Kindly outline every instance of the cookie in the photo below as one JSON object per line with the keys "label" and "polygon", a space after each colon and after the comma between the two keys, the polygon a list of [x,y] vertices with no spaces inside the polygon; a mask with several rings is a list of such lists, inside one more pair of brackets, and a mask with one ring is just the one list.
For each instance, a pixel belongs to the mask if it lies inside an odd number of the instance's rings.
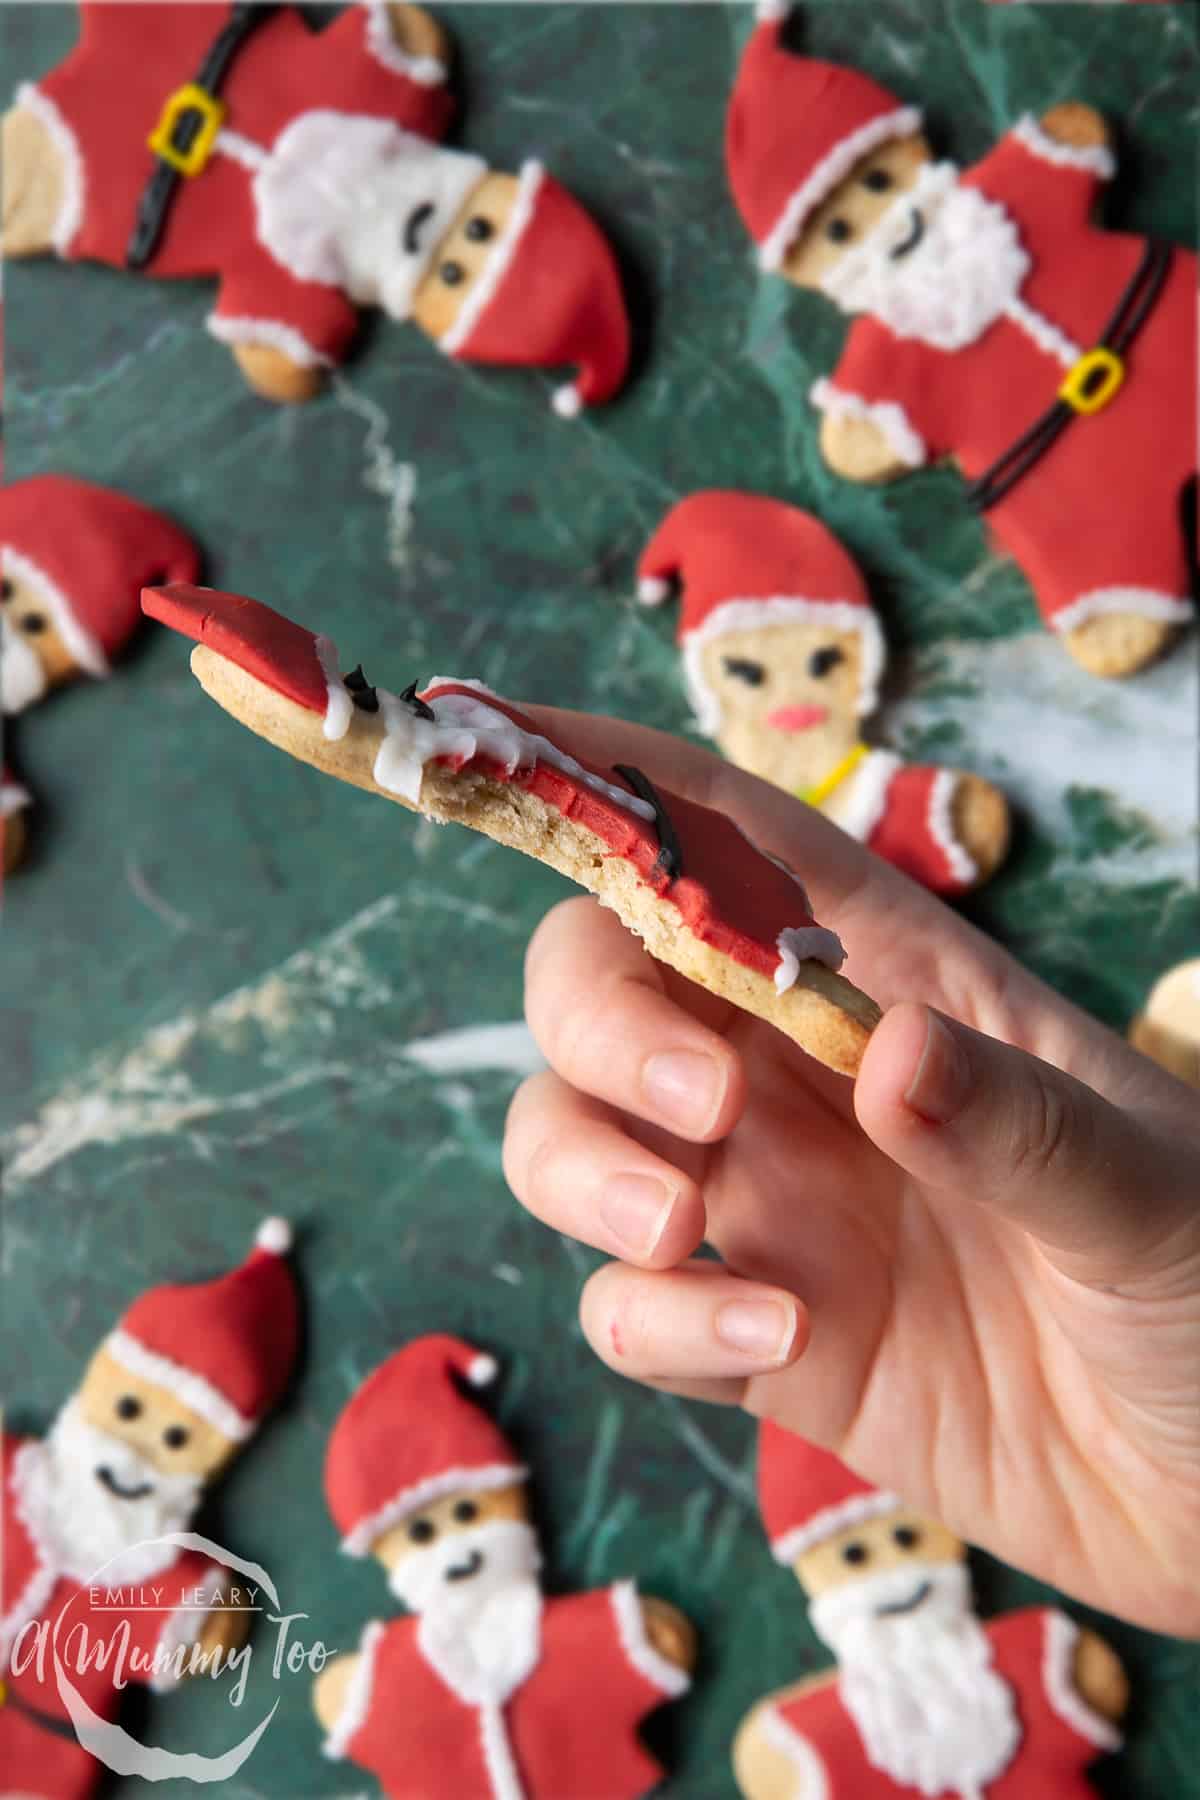
{"label": "cookie", "polygon": [[550,742],[531,720],[477,682],[438,678],[418,694],[414,683],[399,696],[368,684],[359,669],[343,678],[333,644],[245,597],[186,586],[146,590],[145,611],[198,642],[191,665],[206,692],[242,723],[300,760],[436,820],[469,825],[556,868],[609,905],[657,959],[777,1027],[828,1067],[853,1075],[879,1013],[873,1002],[837,973],[845,954],[835,935],[815,923],[802,883],[784,865],[754,848],[731,819],[681,796],[658,790],[637,770],[595,767],[573,754],[569,741]]}
{"label": "cookie", "polygon": [[556,391],[553,404],[566,416],[612,397],[625,378],[630,334],[619,276],[609,244],[584,209],[534,161],[513,176],[489,171],[482,157],[441,145],[453,113],[445,32],[420,7],[372,0],[350,6],[318,33],[291,6],[180,6],[169,0],[133,6],[83,0],[80,44],[39,82],[24,84],[3,124],[5,254],[96,261],[162,278],[216,276],[220,290],[207,327],[233,354],[251,387],[276,402],[306,401],[351,348],[361,306],[380,306],[393,320],[412,320],[451,357],[488,364],[578,365],[579,375]]}
{"label": "cookie", "polygon": [[1137,1049],[1180,1079],[1200,1089],[1200,957],[1178,965],[1162,977],[1154,987],[1144,1010],[1130,1026],[1129,1040]]}
{"label": "cookie", "polygon": [[639,560],[639,595],[645,604],[659,604],[678,586],[683,594],[677,630],[687,685],[698,723],[734,763],[794,793],[937,894],[960,896],[988,879],[1004,858],[1009,843],[1009,809],[1003,793],[977,775],[931,766],[910,765],[885,748],[867,746],[859,722],[875,709],[886,656],[885,641],[861,573],[843,546],[815,516],[776,500],[732,491],[706,490],[686,497],[667,515]]}
{"label": "cookie", "polygon": [[31,795],[6,766],[0,774],[0,875],[6,877],[14,872],[24,859],[27,846],[27,829],[24,814],[31,804]]}
{"label": "cookie", "polygon": [[967,500],[988,521],[997,544],[1023,566],[1046,624],[1084,668],[1103,678],[1130,674],[1158,656],[1192,615],[1197,583],[1194,417],[1180,397],[1196,391],[1196,256],[1167,244],[1103,231],[1090,219],[1098,194],[1117,167],[1103,118],[1082,103],[1063,103],[1039,119],[1026,114],[980,162],[965,170],[933,158],[917,111],[856,70],[793,54],[783,39],[786,6],[766,5],[745,52],[729,109],[725,150],[732,194],[765,268],[824,295],[853,320],[837,369],[811,390],[823,418],[820,443],[830,467],[852,481],[883,481],[951,457],[967,481]]}

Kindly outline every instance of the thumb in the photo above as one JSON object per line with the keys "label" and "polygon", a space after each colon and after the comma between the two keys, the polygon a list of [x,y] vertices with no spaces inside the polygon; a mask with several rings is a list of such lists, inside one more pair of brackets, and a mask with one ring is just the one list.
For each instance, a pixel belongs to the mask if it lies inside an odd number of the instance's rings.
{"label": "thumb", "polygon": [[1182,1151],[1169,1138],[1052,1065],[923,1006],[902,1003],[889,1011],[868,1042],[855,1092],[856,1116],[867,1135],[892,1161],[929,1188],[991,1208],[1025,1227],[1052,1255],[1052,1260],[1074,1279],[1097,1283],[1145,1272],[1129,1268],[1131,1254],[1152,1259],[1183,1221],[1189,1184]]}

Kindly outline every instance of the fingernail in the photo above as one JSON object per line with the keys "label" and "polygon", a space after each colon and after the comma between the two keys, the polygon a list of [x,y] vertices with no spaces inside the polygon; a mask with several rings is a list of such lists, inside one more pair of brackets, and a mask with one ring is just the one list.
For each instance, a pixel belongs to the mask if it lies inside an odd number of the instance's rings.
{"label": "fingernail", "polygon": [[758,1362],[776,1364],[785,1361],[795,1339],[797,1322],[795,1308],[783,1300],[740,1300],[726,1303],[717,1308],[714,1321],[716,1336],[725,1345]]}
{"label": "fingernail", "polygon": [[715,1059],[708,1054],[681,1051],[652,1055],[643,1066],[642,1078],[643,1094],[659,1116],[676,1127],[700,1135],[710,1128],[718,1113],[725,1090],[725,1075]]}
{"label": "fingernail", "polygon": [[638,1259],[651,1256],[663,1235],[676,1195],[663,1181],[651,1176],[624,1173],[605,1182],[598,1201],[598,1212],[604,1225],[618,1243]]}
{"label": "fingernail", "polygon": [[971,1072],[965,1051],[948,1025],[935,1011],[928,1010],[926,1039],[914,1074],[905,1095],[906,1105],[929,1123],[947,1124],[960,1113],[967,1101],[971,1086]]}

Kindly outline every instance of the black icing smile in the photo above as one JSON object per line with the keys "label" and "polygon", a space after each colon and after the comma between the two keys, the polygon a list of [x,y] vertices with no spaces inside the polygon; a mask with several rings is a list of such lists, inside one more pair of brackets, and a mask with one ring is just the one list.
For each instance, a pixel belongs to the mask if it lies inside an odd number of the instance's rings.
{"label": "black icing smile", "polygon": [[484,1562],[483,1554],[476,1549],[470,1555],[466,1562],[462,1564],[454,1565],[447,1569],[445,1579],[449,1581],[462,1581],[472,1578],[482,1569]]}
{"label": "black icing smile", "polygon": [[108,1467],[101,1465],[94,1472],[97,1479],[107,1490],[115,1496],[127,1500],[135,1500],[143,1498],[154,1492],[153,1483],[146,1482],[127,1489],[121,1485]]}
{"label": "black icing smile", "polygon": [[912,227],[908,237],[894,247],[890,253],[891,260],[899,260],[906,256],[919,245],[925,234],[926,224],[924,216],[918,208],[912,207]]}
{"label": "black icing smile", "polygon": [[434,205],[428,201],[417,205],[410,213],[405,224],[403,234],[403,248],[409,255],[416,255],[419,251],[422,230],[435,211]]}
{"label": "black icing smile", "polygon": [[925,1580],[908,1600],[896,1602],[881,1606],[876,1609],[876,1616],[891,1616],[911,1613],[921,1605],[931,1592],[931,1581]]}

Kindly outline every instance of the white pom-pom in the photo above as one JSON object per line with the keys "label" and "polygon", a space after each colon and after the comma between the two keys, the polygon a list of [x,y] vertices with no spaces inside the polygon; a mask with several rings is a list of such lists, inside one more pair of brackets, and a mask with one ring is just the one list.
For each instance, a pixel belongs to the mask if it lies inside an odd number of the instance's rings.
{"label": "white pom-pom", "polygon": [[264,1220],[260,1225],[255,1236],[255,1243],[258,1248],[276,1255],[282,1255],[288,1252],[292,1246],[293,1236],[290,1224],[284,1218],[275,1217]]}
{"label": "white pom-pom", "polygon": [[498,1373],[498,1364],[495,1358],[489,1355],[480,1353],[473,1358],[467,1370],[467,1378],[472,1386],[488,1386],[495,1378]]}
{"label": "white pom-pom", "polygon": [[647,576],[638,581],[637,596],[640,603],[646,606],[656,606],[661,604],[670,596],[671,584],[662,578]]}
{"label": "white pom-pom", "polygon": [[582,412],[583,402],[578,389],[574,383],[568,383],[556,389],[552,397],[552,404],[555,411],[560,417],[571,419],[577,417]]}
{"label": "white pom-pom", "polygon": [[787,17],[790,10],[790,0],[757,0],[755,15],[758,22],[775,22]]}

